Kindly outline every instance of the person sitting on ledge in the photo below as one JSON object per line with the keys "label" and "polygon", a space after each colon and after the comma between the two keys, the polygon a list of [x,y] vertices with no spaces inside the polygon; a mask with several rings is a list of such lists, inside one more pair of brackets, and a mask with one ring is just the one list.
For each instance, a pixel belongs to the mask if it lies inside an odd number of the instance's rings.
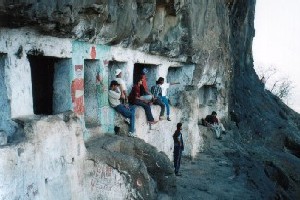
{"label": "person sitting on ledge", "polygon": [[142,71],[141,77],[140,77],[142,80],[142,84],[140,86],[140,97],[142,100],[152,102],[153,100],[153,95],[149,92],[147,83],[147,79],[146,75],[148,72],[148,71],[145,67]]}
{"label": "person sitting on ledge", "polygon": [[151,93],[152,93],[154,97],[153,101],[154,105],[159,105],[161,108],[161,110],[159,119],[161,120],[165,119],[164,117],[165,109],[165,105],[162,101],[161,96],[162,98],[162,91],[161,84],[162,84],[164,79],[161,77],[156,81],[156,85],[151,87]]}
{"label": "person sitting on ledge", "polygon": [[211,115],[207,115],[206,118],[202,121],[204,122],[203,125],[209,127],[214,131],[212,132],[215,132],[217,140],[218,139],[222,139],[221,134],[221,130],[225,135],[225,129],[223,125],[218,119],[216,116],[217,116],[217,114],[214,110]]}
{"label": "person sitting on ledge", "polygon": [[110,88],[108,94],[108,99],[111,106],[112,107],[118,112],[126,118],[130,118],[129,136],[131,137],[135,137],[135,106],[131,106],[125,105],[120,103],[121,94],[118,89],[119,89],[120,85],[117,81],[113,80],[110,84]]}
{"label": "person sitting on ledge", "polygon": [[144,100],[141,98],[140,91],[140,87],[142,84],[142,77],[140,77],[132,88],[132,89],[129,95],[128,100],[130,104],[141,106],[144,108],[146,114],[147,120],[149,124],[154,124],[158,122],[156,121],[155,121],[152,114],[150,105],[150,101]]}

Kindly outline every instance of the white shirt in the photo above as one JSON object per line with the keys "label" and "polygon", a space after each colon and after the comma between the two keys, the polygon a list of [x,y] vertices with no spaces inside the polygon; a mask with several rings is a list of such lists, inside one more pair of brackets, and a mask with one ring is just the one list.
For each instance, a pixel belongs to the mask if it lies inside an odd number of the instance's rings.
{"label": "white shirt", "polygon": [[168,83],[164,83],[161,85],[162,91],[162,96],[167,96],[167,89],[169,88],[170,84]]}
{"label": "white shirt", "polygon": [[126,84],[124,80],[120,78],[115,78],[115,79],[121,86],[123,90],[127,92],[127,89]]}
{"label": "white shirt", "polygon": [[120,100],[119,100],[121,95],[122,94],[112,90],[109,90],[108,95],[108,99],[111,106],[114,107],[118,106],[120,104]]}

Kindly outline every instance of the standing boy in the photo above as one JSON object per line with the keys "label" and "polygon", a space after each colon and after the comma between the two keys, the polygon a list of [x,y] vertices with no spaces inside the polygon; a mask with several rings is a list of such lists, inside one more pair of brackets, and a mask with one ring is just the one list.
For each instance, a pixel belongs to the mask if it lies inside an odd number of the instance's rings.
{"label": "standing boy", "polygon": [[181,176],[181,173],[179,173],[181,159],[182,151],[184,151],[184,146],[182,136],[181,129],[182,131],[182,123],[178,123],[177,125],[177,129],[173,135],[174,145],[174,153],[173,151],[174,159],[174,167],[175,175],[177,176]]}

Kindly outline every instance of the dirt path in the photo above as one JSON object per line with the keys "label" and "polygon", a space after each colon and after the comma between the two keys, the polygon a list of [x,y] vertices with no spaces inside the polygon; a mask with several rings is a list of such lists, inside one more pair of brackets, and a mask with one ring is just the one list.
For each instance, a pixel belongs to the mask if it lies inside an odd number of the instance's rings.
{"label": "dirt path", "polygon": [[182,176],[177,177],[177,192],[172,199],[180,200],[211,199],[257,199],[257,196],[251,191],[246,188],[247,180],[246,182],[246,177],[235,175],[235,169],[231,161],[226,156],[226,152],[229,152],[236,148],[232,138],[231,132],[226,135],[223,135],[223,140],[216,140],[212,137],[208,136],[207,141],[209,144],[209,148],[202,152],[193,160],[187,158],[183,158],[181,164],[181,170]]}

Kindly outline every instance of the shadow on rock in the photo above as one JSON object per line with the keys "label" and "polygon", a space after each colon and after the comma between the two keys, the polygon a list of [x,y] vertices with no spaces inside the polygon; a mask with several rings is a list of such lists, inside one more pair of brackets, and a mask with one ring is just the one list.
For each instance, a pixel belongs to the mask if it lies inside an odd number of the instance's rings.
{"label": "shadow on rock", "polygon": [[158,152],[156,148],[146,143],[142,140],[137,138],[130,138],[113,135],[106,135],[85,143],[88,153],[87,158],[96,162],[101,162],[106,164],[117,170],[126,177],[126,179],[132,188],[136,189],[139,194],[145,199],[156,199],[158,193],[165,193],[172,194],[176,189],[176,180],[173,172],[173,168],[171,163],[167,156],[163,152]]}

